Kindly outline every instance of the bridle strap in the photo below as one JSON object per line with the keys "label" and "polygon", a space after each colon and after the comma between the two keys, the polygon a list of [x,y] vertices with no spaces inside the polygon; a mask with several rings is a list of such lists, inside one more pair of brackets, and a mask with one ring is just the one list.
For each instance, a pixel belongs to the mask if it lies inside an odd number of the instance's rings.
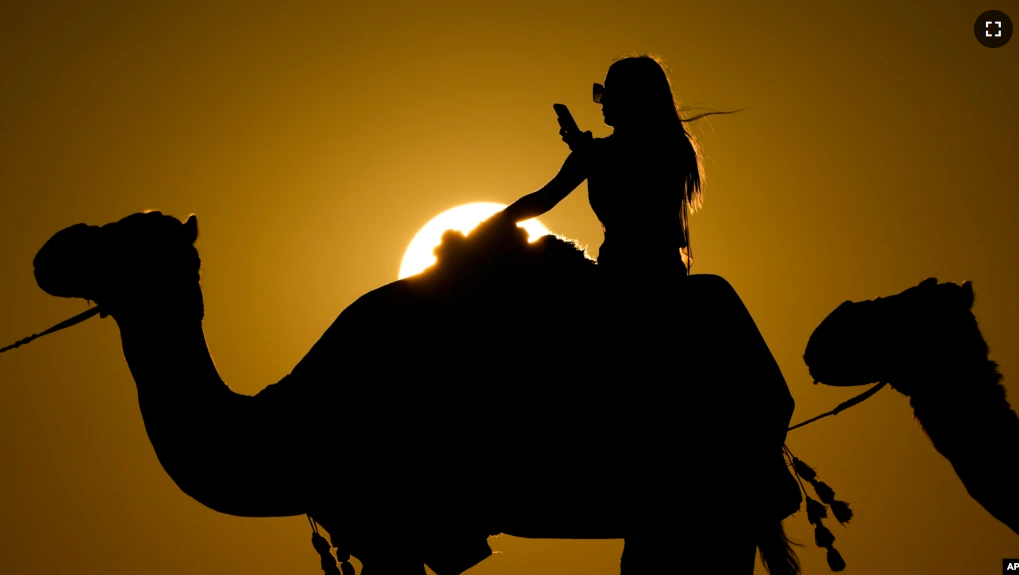
{"label": "bridle strap", "polygon": [[60,323],[41,333],[32,335],[4,348],[0,349],[0,353],[14,349],[30,342],[38,338],[72,326],[82,322],[96,315],[102,314],[103,318],[105,315],[98,306],[97,306]]}
{"label": "bridle strap", "polygon": [[854,406],[874,395],[879,390],[886,386],[887,382],[879,382],[868,390],[840,404],[833,410],[815,417],[788,428],[787,431],[791,431],[828,416],[836,415],[847,408]]}

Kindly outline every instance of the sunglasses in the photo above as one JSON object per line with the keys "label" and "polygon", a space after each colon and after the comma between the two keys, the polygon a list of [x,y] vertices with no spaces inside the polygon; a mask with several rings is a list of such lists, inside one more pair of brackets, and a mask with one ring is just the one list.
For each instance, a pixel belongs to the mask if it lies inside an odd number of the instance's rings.
{"label": "sunglasses", "polygon": [[593,83],[593,101],[596,103],[602,103],[605,91],[604,86],[598,83]]}

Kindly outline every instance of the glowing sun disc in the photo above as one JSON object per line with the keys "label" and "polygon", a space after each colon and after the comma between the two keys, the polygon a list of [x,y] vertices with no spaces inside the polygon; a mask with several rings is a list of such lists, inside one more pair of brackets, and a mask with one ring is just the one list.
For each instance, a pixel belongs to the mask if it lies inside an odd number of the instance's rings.
{"label": "glowing sun disc", "polygon": [[[503,203],[479,202],[457,206],[439,214],[422,227],[413,238],[405,252],[399,272],[399,280],[420,273],[435,263],[437,259],[432,252],[441,242],[442,234],[449,230],[457,230],[467,235],[479,224],[506,207]],[[518,227],[524,228],[528,233],[529,241],[533,242],[542,236],[550,234],[549,230],[535,218],[518,223]]]}

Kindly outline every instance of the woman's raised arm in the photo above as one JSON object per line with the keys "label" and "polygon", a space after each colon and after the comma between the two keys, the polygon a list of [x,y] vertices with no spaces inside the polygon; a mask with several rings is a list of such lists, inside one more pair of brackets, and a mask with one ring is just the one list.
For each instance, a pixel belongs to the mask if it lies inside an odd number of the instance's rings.
{"label": "woman's raised arm", "polygon": [[587,178],[588,172],[589,151],[572,152],[566,159],[558,174],[547,184],[542,188],[521,198],[501,212],[507,218],[516,223],[543,215],[550,210],[573,191]]}

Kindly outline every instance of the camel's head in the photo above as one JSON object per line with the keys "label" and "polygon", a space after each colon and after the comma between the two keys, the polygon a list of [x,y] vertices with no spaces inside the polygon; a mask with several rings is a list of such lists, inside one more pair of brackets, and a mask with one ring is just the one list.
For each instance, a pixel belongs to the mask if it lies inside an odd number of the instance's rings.
{"label": "camel's head", "polygon": [[934,385],[945,380],[965,362],[986,361],[988,350],[971,311],[974,297],[971,284],[938,283],[936,279],[930,278],[898,295],[859,302],[846,301],[831,313],[813,332],[806,348],[804,359],[814,380],[827,385],[850,386],[885,381],[906,395],[911,395],[918,384]]}
{"label": "camel's head", "polygon": [[50,295],[90,300],[107,309],[121,306],[131,299],[151,299],[188,284],[197,285],[200,262],[197,251],[193,245],[198,236],[197,219],[193,214],[184,222],[155,210],[131,215],[102,227],[77,224],[55,234],[40,250],[34,259],[35,275],[38,286]]}

